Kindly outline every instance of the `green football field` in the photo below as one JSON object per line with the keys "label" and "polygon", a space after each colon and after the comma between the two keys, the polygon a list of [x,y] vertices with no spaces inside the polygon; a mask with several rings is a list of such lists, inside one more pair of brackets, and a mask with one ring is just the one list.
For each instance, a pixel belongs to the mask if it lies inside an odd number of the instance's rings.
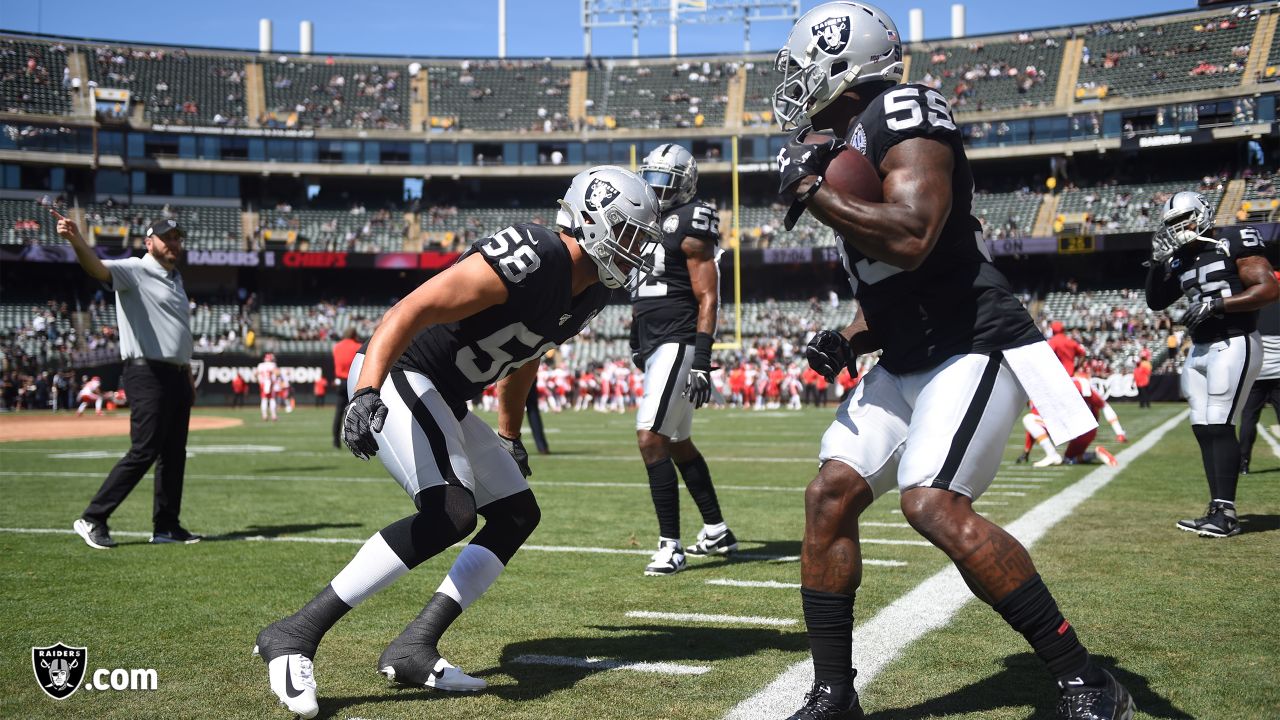
{"label": "green football field", "polygon": [[[741,556],[728,561],[691,559],[688,571],[666,578],[643,577],[642,570],[656,543],[656,524],[633,434],[633,416],[587,412],[547,416],[553,455],[534,458],[532,483],[543,510],[543,523],[488,593],[460,618],[441,644],[446,658],[489,683],[488,691],[470,697],[389,687],[374,668],[378,654],[432,595],[457,551],[430,560],[349,614],[328,635],[315,660],[322,718],[407,718],[784,718],[808,687],[775,680],[808,659],[797,588],[804,487],[815,471],[818,441],[832,414],[827,411],[699,411],[693,433],[711,468],[728,521],[742,542]],[[148,546],[152,494],[148,477],[112,519],[116,550],[91,551],[69,528],[128,443],[125,437],[0,444],[0,578],[0,718],[287,718],[268,688],[265,664],[249,655],[258,629],[309,601],[377,529],[413,511],[412,503],[376,460],[364,463],[329,444],[330,411],[299,410],[275,424],[260,423],[254,410],[201,409],[200,414],[241,417],[243,426],[190,434],[183,522],[209,538],[194,546]],[[1229,540],[1202,539],[1174,529],[1175,519],[1200,514],[1207,500],[1199,453],[1180,406],[1119,407],[1131,443],[1118,447],[1106,427],[1101,442],[1122,457],[1118,472],[1079,467],[1036,470],[1011,462],[1021,449],[1021,429],[1011,434],[1000,476],[976,506],[990,518],[1037,539],[1032,551],[1041,573],[1086,644],[1133,692],[1142,718],[1280,718],[1280,580],[1280,458],[1263,438],[1238,495],[1245,534]],[[855,606],[857,647],[864,705],[870,718],[1051,719],[1057,691],[1024,642],[985,606],[954,595],[946,558],[906,526],[892,494],[879,500],[863,518],[865,578]],[[63,702],[46,697],[33,677],[30,648],[58,643],[88,647],[88,669],[155,668],[159,686],[149,693],[82,688]],[[693,540],[701,521],[686,493],[682,497],[684,539]]]}

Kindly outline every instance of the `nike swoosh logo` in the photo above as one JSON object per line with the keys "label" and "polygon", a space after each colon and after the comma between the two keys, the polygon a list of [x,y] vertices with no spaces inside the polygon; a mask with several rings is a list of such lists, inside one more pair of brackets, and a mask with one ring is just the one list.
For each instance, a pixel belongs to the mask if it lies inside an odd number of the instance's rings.
{"label": "nike swoosh logo", "polygon": [[288,697],[292,699],[301,695],[303,691],[296,688],[292,682],[292,674],[291,659],[286,659],[286,685],[285,690]]}

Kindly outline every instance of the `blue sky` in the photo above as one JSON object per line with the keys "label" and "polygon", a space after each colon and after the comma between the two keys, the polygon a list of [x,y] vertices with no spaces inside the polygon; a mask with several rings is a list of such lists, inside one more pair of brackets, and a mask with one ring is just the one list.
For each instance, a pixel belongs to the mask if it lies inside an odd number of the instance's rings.
{"label": "blue sky", "polygon": [[[497,0],[382,0],[360,3],[319,0],[307,3],[268,3],[261,0],[170,0],[166,2],[61,0],[0,0],[0,28],[74,36],[224,47],[257,48],[258,18],[269,17],[274,21],[274,50],[287,51],[298,48],[298,22],[307,18],[315,23],[315,52],[433,56],[491,57],[497,53]],[[967,3],[968,33],[977,34],[1085,22],[1193,8],[1195,0],[1075,0],[1062,4],[1040,0],[1001,1],[973,0]],[[508,0],[508,56],[580,56],[583,49],[578,0]],[[682,26],[680,50],[687,53],[736,52],[743,48],[741,25]],[[907,37],[907,8],[919,7],[925,11],[925,38],[949,37],[951,0],[881,0]],[[631,55],[631,37],[628,28],[596,32],[595,55]],[[759,23],[752,28],[752,50],[771,52],[780,45],[788,28],[779,23]],[[666,28],[653,28],[641,34],[641,54],[660,55],[667,53]],[[816,0],[803,0],[802,10],[820,3]]]}

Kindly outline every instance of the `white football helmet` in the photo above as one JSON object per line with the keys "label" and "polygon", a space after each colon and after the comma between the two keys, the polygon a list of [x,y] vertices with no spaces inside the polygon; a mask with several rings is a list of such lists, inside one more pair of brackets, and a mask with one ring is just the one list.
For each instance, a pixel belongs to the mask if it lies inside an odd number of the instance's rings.
{"label": "white football helmet", "polygon": [[668,211],[673,207],[685,204],[695,197],[698,173],[696,163],[690,151],[680,145],[667,143],[659,146],[649,153],[642,162],[639,169],[640,175],[655,190],[662,212]]}
{"label": "white football helmet", "polygon": [[1204,236],[1213,226],[1213,209],[1202,194],[1192,191],[1184,191],[1173,194],[1164,204],[1161,216],[1161,227],[1153,237],[1153,260],[1164,261],[1174,254],[1180,247],[1197,240],[1216,243],[1214,239]]}
{"label": "white football helmet", "polygon": [[785,76],[774,92],[773,104],[775,116],[784,131],[810,122],[810,118],[851,87],[873,81],[902,82],[904,70],[901,42],[896,26],[886,13],[873,6],[857,2],[837,1],[819,5],[803,15],[792,28],[785,45],[778,53],[774,66]]}
{"label": "white football helmet", "polygon": [[[653,189],[636,174],[617,166],[596,166],[576,175],[560,204],[556,224],[561,230],[575,237],[585,252],[597,265],[601,282],[609,288],[626,287],[630,290],[644,281],[652,269],[652,254],[661,237],[658,221],[659,205]],[[626,267],[618,266],[621,260]]]}

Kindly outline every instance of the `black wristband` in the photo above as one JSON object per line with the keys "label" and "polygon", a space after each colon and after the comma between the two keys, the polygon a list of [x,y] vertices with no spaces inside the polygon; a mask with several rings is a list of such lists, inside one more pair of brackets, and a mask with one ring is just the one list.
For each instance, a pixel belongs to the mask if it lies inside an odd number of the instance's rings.
{"label": "black wristband", "polygon": [[709,333],[697,332],[695,338],[695,348],[692,369],[709,370],[711,365],[711,359],[712,347],[714,343],[714,337]]}
{"label": "black wristband", "polygon": [[802,203],[807,205],[824,183],[825,179],[820,174],[806,191],[796,196],[796,202]]}

